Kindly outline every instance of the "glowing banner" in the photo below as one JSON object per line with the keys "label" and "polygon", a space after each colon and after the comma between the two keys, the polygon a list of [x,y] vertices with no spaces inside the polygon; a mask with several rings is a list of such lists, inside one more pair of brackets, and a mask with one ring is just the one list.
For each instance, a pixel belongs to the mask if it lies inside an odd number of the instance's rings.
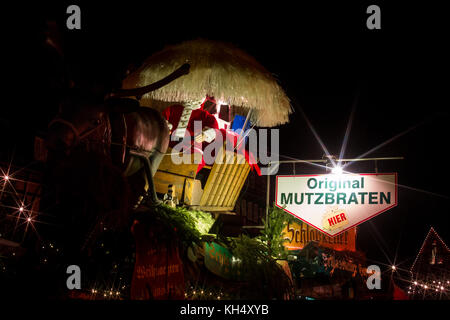
{"label": "glowing banner", "polygon": [[287,223],[282,233],[283,235],[283,239],[287,240],[283,243],[287,250],[298,250],[303,248],[310,242],[318,242],[319,246],[330,248],[337,251],[355,251],[356,249],[355,245],[356,239],[356,227],[345,231],[334,237],[330,237],[327,235],[303,222],[298,220],[298,222]]}
{"label": "glowing banner", "polygon": [[330,236],[335,236],[397,205],[397,173],[380,173],[378,174],[349,174],[333,175],[335,174],[277,176],[276,187],[276,206],[295,216],[306,223]]}

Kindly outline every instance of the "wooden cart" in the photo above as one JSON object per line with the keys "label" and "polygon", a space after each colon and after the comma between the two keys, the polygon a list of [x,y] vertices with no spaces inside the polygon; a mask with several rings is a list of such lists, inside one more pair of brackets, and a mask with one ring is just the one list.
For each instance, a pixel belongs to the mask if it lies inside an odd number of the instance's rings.
{"label": "wooden cart", "polygon": [[[198,173],[197,175],[198,162],[191,161],[192,164],[177,164],[173,162],[170,150],[164,157],[154,178],[155,187],[157,193],[163,194],[167,193],[169,184],[175,186],[175,194],[179,201],[193,209],[212,212],[231,212],[234,208],[239,195],[250,171],[251,167],[246,161],[244,155],[225,150],[225,144],[218,153],[216,160],[212,166],[205,166],[202,174],[206,176],[206,181],[203,188]],[[192,161],[195,155],[191,155]]]}

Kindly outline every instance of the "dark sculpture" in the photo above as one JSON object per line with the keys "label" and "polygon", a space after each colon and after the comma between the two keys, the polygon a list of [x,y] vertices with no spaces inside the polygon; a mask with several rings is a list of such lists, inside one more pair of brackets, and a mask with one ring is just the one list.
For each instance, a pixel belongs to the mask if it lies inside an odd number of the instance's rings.
{"label": "dark sculpture", "polygon": [[148,194],[151,204],[158,204],[152,177],[156,172],[164,154],[167,150],[169,139],[169,130],[165,120],[158,111],[145,107],[140,107],[137,100],[123,97],[135,96],[139,99],[143,94],[157,89],[185,74],[189,73],[189,65],[185,64],[165,78],[157,82],[141,88],[117,90],[103,99],[96,98],[93,94],[80,91],[73,92],[71,96],[62,103],[58,115],[50,122],[46,141],[46,145],[49,152],[49,161],[55,163],[79,150],[91,152],[109,159],[126,177],[130,177],[143,169],[148,187]]}

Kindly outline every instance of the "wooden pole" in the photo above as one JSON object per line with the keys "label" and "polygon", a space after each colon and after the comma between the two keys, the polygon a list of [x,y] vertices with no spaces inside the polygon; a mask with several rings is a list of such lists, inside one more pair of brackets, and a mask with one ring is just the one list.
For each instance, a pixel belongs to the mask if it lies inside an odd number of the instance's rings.
{"label": "wooden pole", "polygon": [[[394,160],[404,160],[404,157],[383,157],[379,158],[365,158],[345,159],[336,159],[333,161],[340,162],[346,162],[367,161],[373,161]],[[272,161],[272,163],[322,163],[326,163],[329,161],[325,159],[313,160],[303,160],[297,159],[299,160],[286,160]]]}
{"label": "wooden pole", "polygon": [[246,126],[249,120],[250,116],[252,112],[252,108],[251,110],[250,108],[247,114],[246,119],[242,128],[242,130],[239,135],[235,150],[237,150],[242,142],[245,138],[241,138],[243,134],[245,131]]}
{"label": "wooden pole", "polygon": [[[267,178],[266,201],[266,221],[265,225],[266,227],[270,226],[268,224],[269,211],[270,201],[270,174],[267,174]],[[271,164],[271,162],[270,161],[269,164],[269,168]],[[269,171],[268,173],[270,173]]]}

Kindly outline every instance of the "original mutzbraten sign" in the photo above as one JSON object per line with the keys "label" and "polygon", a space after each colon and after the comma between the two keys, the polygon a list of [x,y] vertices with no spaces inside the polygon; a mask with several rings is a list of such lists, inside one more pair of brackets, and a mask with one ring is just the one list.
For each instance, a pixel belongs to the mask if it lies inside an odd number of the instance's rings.
{"label": "original mutzbraten sign", "polygon": [[380,173],[378,174],[351,174],[333,175],[335,174],[277,176],[276,187],[276,206],[295,216],[304,222],[330,236],[335,236],[397,205],[397,173]]}

